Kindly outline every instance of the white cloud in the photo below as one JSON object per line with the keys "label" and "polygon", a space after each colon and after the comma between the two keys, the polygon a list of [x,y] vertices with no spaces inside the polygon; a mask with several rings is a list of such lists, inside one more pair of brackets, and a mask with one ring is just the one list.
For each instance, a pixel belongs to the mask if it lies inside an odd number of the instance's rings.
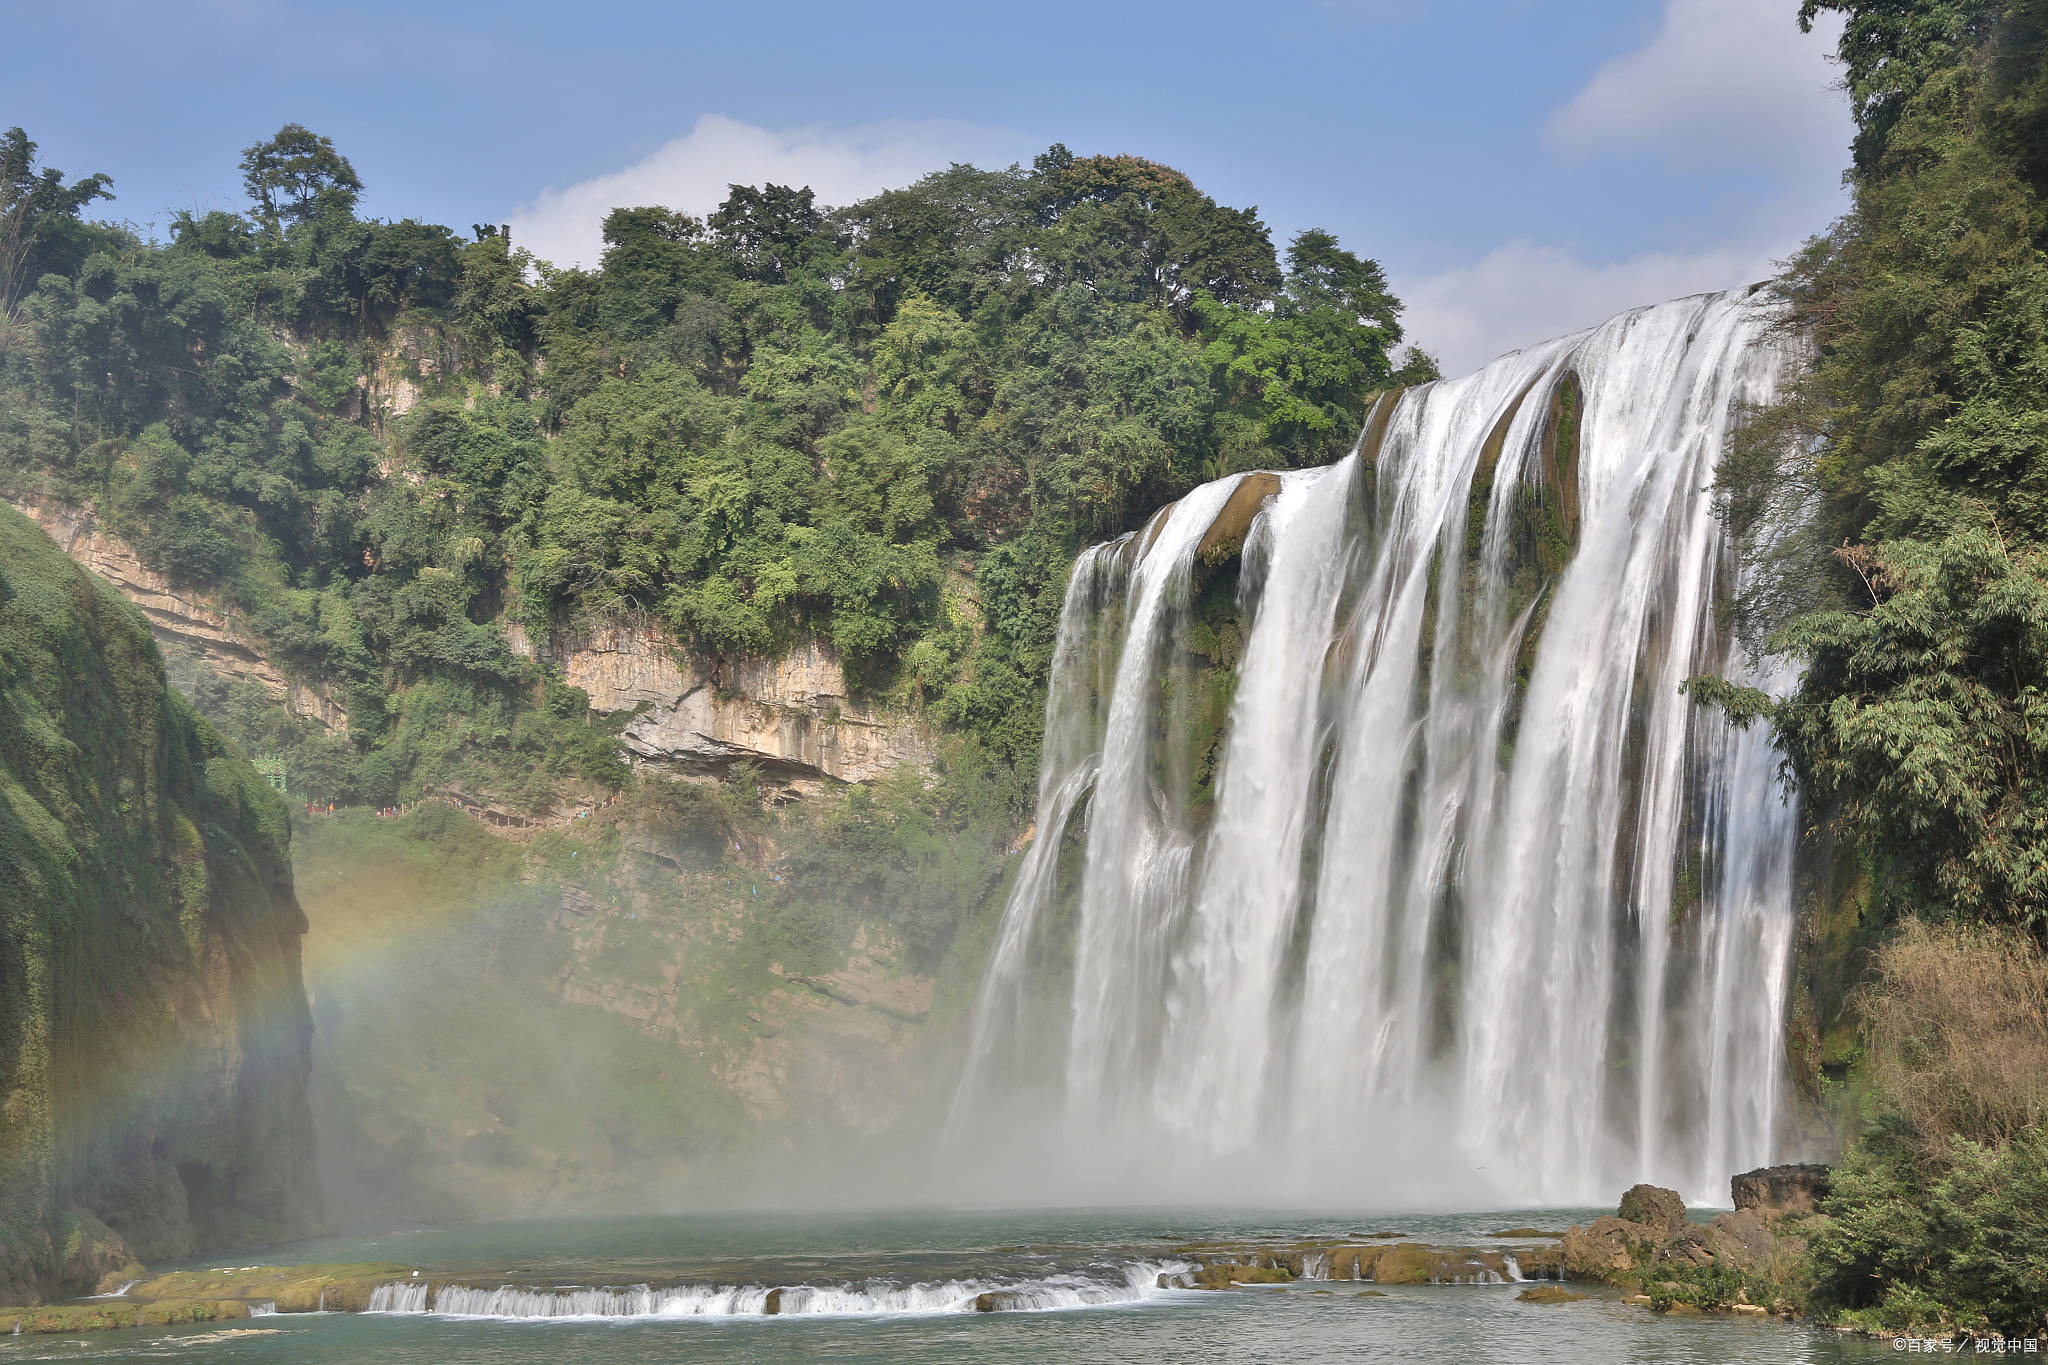
{"label": "white cloud", "polygon": [[1411,341],[1437,356],[1447,374],[1465,373],[1501,353],[1598,322],[1628,308],[1702,291],[1741,286],[1768,277],[1805,237],[1826,227],[1845,205],[1838,177],[1853,129],[1827,60],[1839,33],[1839,21],[1817,23],[1812,36],[1799,35],[1783,0],[1666,0],[1661,26],[1643,47],[1605,63],[1548,121],[1544,139],[1553,152],[1571,163],[1648,152],[1685,171],[1753,171],[1765,182],[1719,242],[1595,262],[1565,247],[1522,239],[1504,243],[1472,263],[1427,276],[1395,280]]}
{"label": "white cloud", "polygon": [[1469,372],[1502,353],[1596,324],[1630,308],[1691,294],[1751,284],[1774,274],[1772,250],[1739,245],[1693,253],[1646,253],[1615,262],[1587,263],[1560,247],[1519,240],[1503,244],[1472,264],[1413,280],[1394,279],[1393,286],[1405,305],[1404,327],[1411,342],[1436,356],[1447,376]]}
{"label": "white cloud", "polygon": [[982,127],[938,120],[896,121],[841,128],[821,125],[774,131],[708,113],[698,118],[692,130],[628,167],[560,189],[549,189],[510,216],[514,242],[559,265],[596,265],[602,253],[601,222],[611,208],[659,204],[701,216],[714,210],[726,198],[730,184],[811,186],[822,205],[842,205],[915,180],[958,160],[1000,165],[1025,154],[1016,135]]}
{"label": "white cloud", "polygon": [[1668,0],[1661,27],[1645,46],[1607,62],[1546,124],[1546,142],[1574,161],[1601,153],[1655,151],[1668,161],[1687,168],[1760,167],[1801,174],[1838,168],[1851,131],[1846,105],[1836,88],[1838,79],[1827,59],[1840,28],[1840,18],[1828,16],[1810,37],[1800,35],[1786,0]]}

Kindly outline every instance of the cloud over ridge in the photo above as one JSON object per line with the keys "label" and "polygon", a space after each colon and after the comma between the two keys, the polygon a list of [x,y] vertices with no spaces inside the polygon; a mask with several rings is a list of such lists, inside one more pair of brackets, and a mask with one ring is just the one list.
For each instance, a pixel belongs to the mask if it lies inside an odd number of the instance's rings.
{"label": "cloud over ridge", "polygon": [[775,131],[716,114],[705,114],[685,133],[630,166],[559,189],[549,188],[510,216],[515,242],[556,265],[596,266],[603,250],[600,225],[611,208],[659,204],[703,217],[724,201],[730,184],[811,186],[822,204],[839,206],[913,181],[954,161],[1008,162],[1026,154],[1017,135],[977,125],[943,120],[895,120],[848,127],[815,125]]}

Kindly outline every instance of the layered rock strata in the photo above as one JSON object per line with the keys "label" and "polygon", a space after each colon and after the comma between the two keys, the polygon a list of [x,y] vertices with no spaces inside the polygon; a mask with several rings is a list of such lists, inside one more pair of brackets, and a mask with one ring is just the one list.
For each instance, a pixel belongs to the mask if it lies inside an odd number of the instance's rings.
{"label": "layered rock strata", "polygon": [[152,634],[164,647],[188,652],[228,680],[257,685],[292,713],[336,732],[346,731],[348,720],[345,708],[321,692],[285,676],[270,660],[260,645],[210,596],[177,586],[143,564],[133,545],[106,529],[92,509],[29,495],[17,495],[9,500],[15,509],[39,525],[69,557],[108,582],[143,613]]}
{"label": "layered rock strata", "polygon": [[929,766],[934,758],[929,737],[919,724],[854,696],[836,654],[823,642],[809,641],[778,658],[746,658],[698,662],[687,660],[656,627],[616,624],[582,632],[567,632],[537,644],[515,625],[507,628],[514,651],[556,664],[569,684],[587,692],[592,708],[605,713],[632,713],[621,735],[627,748],[645,762],[693,773],[721,774],[738,762],[755,762],[769,780],[801,790],[828,782],[866,783],[899,763]]}

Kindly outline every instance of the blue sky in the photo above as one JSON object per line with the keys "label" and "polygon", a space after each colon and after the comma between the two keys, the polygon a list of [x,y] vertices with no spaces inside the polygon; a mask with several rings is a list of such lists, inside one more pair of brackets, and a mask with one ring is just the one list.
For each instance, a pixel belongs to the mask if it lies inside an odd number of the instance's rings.
{"label": "blue sky", "polygon": [[364,212],[450,223],[512,222],[516,240],[555,260],[594,256],[597,220],[611,203],[665,202],[703,213],[731,180],[807,180],[837,203],[953,161],[1025,161],[1055,139],[1080,152],[1132,152],[1176,165],[1223,203],[1258,205],[1277,238],[1319,225],[1384,263],[1408,306],[1410,332],[1454,370],[1643,301],[1750,281],[1840,211],[1849,122],[1828,61],[1832,33],[1799,34],[1795,0],[1271,0],[1267,4],[1051,2],[1027,8],[899,3],[471,3],[322,5],[293,0],[74,0],[64,7],[9,2],[0,62],[0,127],[18,121],[66,173],[109,172],[119,196],[108,215],[161,226],[177,208],[239,207],[238,150],[292,120],[332,136],[366,181]]}

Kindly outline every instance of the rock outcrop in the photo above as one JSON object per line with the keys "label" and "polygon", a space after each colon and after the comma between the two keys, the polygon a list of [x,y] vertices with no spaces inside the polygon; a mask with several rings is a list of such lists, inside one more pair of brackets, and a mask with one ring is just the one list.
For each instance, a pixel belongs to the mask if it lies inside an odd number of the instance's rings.
{"label": "rock outcrop", "polygon": [[1728,1310],[1741,1313],[1794,1312],[1805,1293],[1802,1267],[1807,1250],[1806,1225],[1815,1215],[1816,1190],[1825,1193],[1826,1167],[1777,1167],[1738,1175],[1731,1183],[1737,1208],[1701,1225],[1685,1219],[1683,1203],[1673,1191],[1640,1184],[1626,1193],[1616,1215],[1566,1230],[1563,1241],[1564,1269],[1569,1278],[1600,1281],[1643,1292],[1628,1299],[1665,1311]]}
{"label": "rock outcrop", "polygon": [[626,747],[643,761],[691,772],[719,774],[742,760],[759,764],[769,780],[801,790],[827,782],[866,782],[898,764],[930,765],[934,755],[923,727],[853,696],[834,651],[820,641],[803,644],[780,658],[727,660],[701,665],[686,661],[657,628],[616,625],[555,637],[536,646],[516,624],[507,629],[515,652],[557,664],[569,684],[583,689],[598,712],[634,712],[621,734]]}
{"label": "rock outcrop", "polygon": [[1830,1168],[1823,1164],[1791,1164],[1753,1170],[1733,1177],[1731,1184],[1732,1203],[1737,1211],[1752,1211],[1766,1223],[1790,1215],[1814,1214],[1832,1186]]}
{"label": "rock outcrop", "polygon": [[1687,1222],[1684,1202],[1674,1191],[1645,1184],[1637,1184],[1625,1193],[1618,1208],[1618,1217],[1623,1220],[1645,1225],[1658,1231],[1661,1237],[1674,1236],[1684,1229]]}
{"label": "rock outcrop", "polygon": [[1660,1229],[1618,1217],[1601,1217],[1585,1228],[1574,1225],[1566,1230],[1561,1244],[1566,1277],[1577,1280],[1605,1281],[1629,1271],[1646,1259],[1661,1239]]}
{"label": "rock outcrop", "polygon": [[180,1257],[206,1247],[301,1234],[314,1214],[308,1081],[311,1025],[299,970],[304,918],[294,896],[284,802],[170,688],[144,616],[72,561],[30,520],[0,507],[0,1305],[84,1293],[134,1258]]}
{"label": "rock outcrop", "polygon": [[178,587],[143,564],[134,547],[102,525],[93,509],[29,495],[16,495],[9,500],[15,509],[38,524],[68,556],[105,580],[141,610],[160,646],[190,653],[228,680],[256,684],[296,715],[337,732],[347,730],[345,708],[320,692],[287,678],[269,659],[262,648],[210,596]]}
{"label": "rock outcrop", "polygon": [[1378,1237],[1366,1240],[1308,1241],[1289,1243],[1202,1242],[1175,1247],[1173,1256],[1195,1263],[1195,1270],[1161,1274],[1159,1286],[1219,1289],[1235,1284],[1284,1282],[1292,1279],[1371,1282],[1381,1284],[1467,1284],[1561,1279],[1566,1271],[1559,1250],[1553,1246],[1482,1247],[1444,1247],[1409,1241],[1382,1242]]}

